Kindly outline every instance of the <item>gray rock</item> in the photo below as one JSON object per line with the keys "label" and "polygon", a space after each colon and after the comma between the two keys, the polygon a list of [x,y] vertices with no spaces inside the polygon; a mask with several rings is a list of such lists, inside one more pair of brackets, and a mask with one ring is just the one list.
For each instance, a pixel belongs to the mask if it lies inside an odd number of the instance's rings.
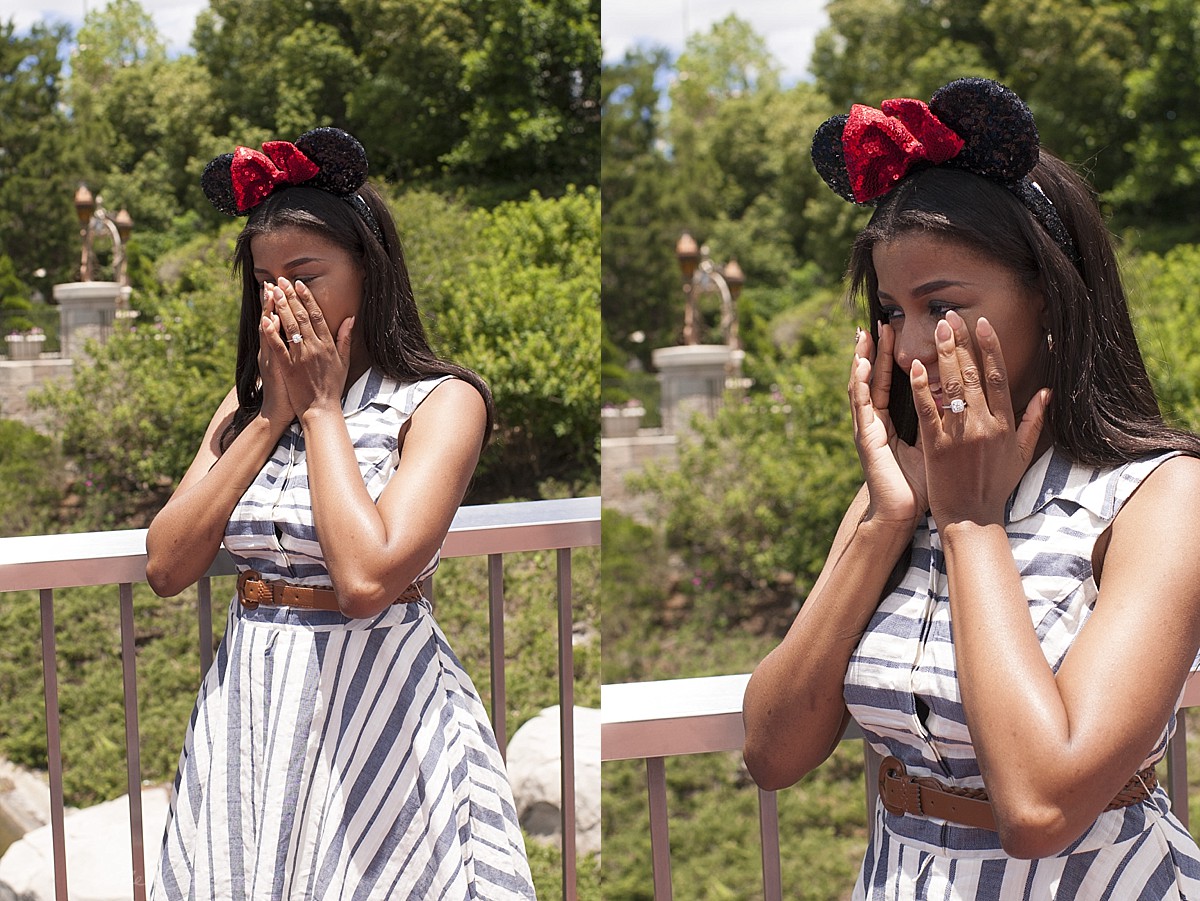
{"label": "gray rock", "polygon": [[[518,729],[509,742],[507,750],[507,767],[520,822],[529,836],[557,843],[561,842],[561,774],[560,709],[557,705],[545,709]],[[600,823],[600,710],[576,706],[574,710],[574,729],[576,848],[580,855],[599,851],[601,846]]]}

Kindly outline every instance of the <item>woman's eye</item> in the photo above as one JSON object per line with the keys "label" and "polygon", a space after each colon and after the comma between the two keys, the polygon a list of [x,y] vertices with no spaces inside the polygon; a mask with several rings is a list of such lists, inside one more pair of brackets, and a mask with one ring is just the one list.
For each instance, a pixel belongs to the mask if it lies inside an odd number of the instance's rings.
{"label": "woman's eye", "polygon": [[898,308],[892,307],[883,307],[881,313],[881,318],[884,323],[891,323],[902,317],[903,315],[902,311]]}
{"label": "woman's eye", "polygon": [[943,303],[931,303],[929,306],[929,313],[931,317],[937,320],[943,319],[948,311],[957,309],[953,304]]}

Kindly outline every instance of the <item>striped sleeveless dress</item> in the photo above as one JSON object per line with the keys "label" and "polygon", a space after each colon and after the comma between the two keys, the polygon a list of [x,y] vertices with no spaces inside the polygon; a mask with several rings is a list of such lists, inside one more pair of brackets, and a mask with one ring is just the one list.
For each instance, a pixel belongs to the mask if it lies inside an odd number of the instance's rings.
{"label": "striped sleeveless dress", "polygon": [[[428,600],[393,605],[369,620],[291,607],[244,609],[234,598],[217,656],[205,677],[188,727],[171,803],[152,899],[438,899],[503,901],[535,898],[520,829],[501,755],[480,699],[433,617]],[[294,422],[238,504],[227,526],[225,546],[242,568],[301,585],[330,586],[312,521],[303,433]],[[370,369],[349,390],[342,409],[366,487],[376,501],[399,464],[398,433],[418,405],[444,378],[400,384]],[[434,556],[420,577],[431,575],[439,560]]]}
{"label": "striped sleeveless dress", "polygon": [[[1101,814],[1082,836],[1056,857],[1037,860],[1014,859],[1002,852],[996,832],[921,817],[890,814],[877,803],[874,830],[853,897],[875,901],[990,899],[994,901],[1149,901],[1153,899],[1200,899],[1200,848],[1171,812],[1165,792],[1160,786],[1146,802]],[[961,706],[952,640],[945,557],[931,516],[914,535],[911,563],[899,586],[881,602],[848,666],[844,695],[850,711],[877,753],[898,757],[912,775],[932,775],[950,784],[977,789],[983,784]],[[1007,532],[1029,602],[1029,613],[1048,662],[1057,672],[1073,640],[1088,619],[1098,593],[1091,566],[1092,545],[1142,481],[1170,452],[1113,468],[1080,466],[1052,448],[1030,467],[1008,504]],[[1174,715],[1142,766],[1160,761],[1175,725]]]}

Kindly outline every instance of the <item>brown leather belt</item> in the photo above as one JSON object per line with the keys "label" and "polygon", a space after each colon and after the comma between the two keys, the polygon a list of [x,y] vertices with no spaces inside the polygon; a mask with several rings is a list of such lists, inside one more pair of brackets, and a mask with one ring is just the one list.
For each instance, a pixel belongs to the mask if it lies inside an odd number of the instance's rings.
{"label": "brown leather belt", "polygon": [[[895,757],[887,757],[881,763],[879,775],[879,793],[886,810],[896,815],[909,814],[937,818],[964,825],[996,831],[994,813],[985,789],[973,789],[947,785],[930,776],[917,777],[908,775],[904,764]],[[1153,765],[1137,773],[1114,798],[1104,810],[1108,811],[1123,808],[1147,800],[1158,785],[1155,770]]]}
{"label": "brown leather belt", "polygon": [[[254,609],[261,605],[280,606],[294,606],[309,609],[341,612],[333,589],[298,586],[283,581],[263,579],[259,573],[246,569],[238,575],[237,590],[239,602],[248,609]],[[419,600],[423,597],[418,587],[414,582],[392,603],[405,603]]]}

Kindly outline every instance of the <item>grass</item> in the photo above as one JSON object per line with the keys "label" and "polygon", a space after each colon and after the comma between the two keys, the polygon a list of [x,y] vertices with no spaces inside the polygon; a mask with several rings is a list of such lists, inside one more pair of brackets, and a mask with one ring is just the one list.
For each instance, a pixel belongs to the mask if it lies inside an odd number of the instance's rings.
{"label": "grass", "polygon": [[[56,591],[54,602],[65,794],[68,806],[89,806],[127,791],[118,594],[114,585]],[[155,783],[172,781],[199,683],[197,593],[194,586],[175,598],[159,599],[143,584],[134,586],[139,721],[143,781]],[[509,735],[543,708],[558,703],[555,552],[506,555],[505,560],[505,599],[507,726]],[[33,769],[46,769],[46,733],[41,660],[39,602],[37,592],[9,592],[0,601],[0,694],[5,699],[5,716],[0,719],[0,754]],[[444,561],[435,579],[435,616],[486,703],[490,694],[486,560],[464,558]],[[572,553],[575,696],[578,705],[598,707],[600,678],[599,549],[585,548]],[[561,897],[561,856],[558,848],[544,846],[528,841],[535,884],[543,898]],[[213,639],[221,638],[234,578],[222,576],[213,583]],[[578,862],[579,898],[599,899],[599,864],[594,857]]]}

